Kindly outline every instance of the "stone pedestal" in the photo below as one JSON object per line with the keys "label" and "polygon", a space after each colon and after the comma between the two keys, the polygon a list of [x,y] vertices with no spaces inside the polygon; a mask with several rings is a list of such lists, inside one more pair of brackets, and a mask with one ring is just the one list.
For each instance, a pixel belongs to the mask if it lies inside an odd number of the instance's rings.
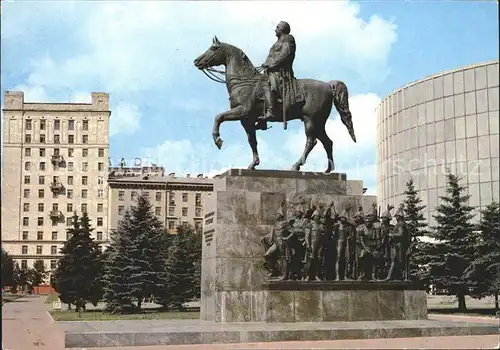
{"label": "stone pedestal", "polygon": [[329,281],[299,282],[289,281],[291,282],[268,282],[263,285],[264,291],[258,293],[256,297],[260,298],[260,302],[263,306],[262,320],[266,322],[319,322],[342,321],[370,321],[393,320],[416,320],[427,319],[427,303],[425,290],[417,290],[413,284],[408,282],[360,282],[356,281],[340,282]]}
{"label": "stone pedestal", "polygon": [[260,241],[263,236],[270,233],[281,201],[294,202],[301,197],[308,201],[309,199],[327,202],[335,201],[338,212],[342,211],[347,204],[356,209],[360,205],[368,209],[377,199],[373,196],[363,195],[362,181],[348,181],[345,174],[334,173],[330,174],[284,171],[231,169],[220,176],[212,194],[205,204],[203,239],[201,297],[201,319],[206,321],[225,322],[253,322],[266,320],[265,306],[262,302],[266,272],[263,265],[264,248]]}

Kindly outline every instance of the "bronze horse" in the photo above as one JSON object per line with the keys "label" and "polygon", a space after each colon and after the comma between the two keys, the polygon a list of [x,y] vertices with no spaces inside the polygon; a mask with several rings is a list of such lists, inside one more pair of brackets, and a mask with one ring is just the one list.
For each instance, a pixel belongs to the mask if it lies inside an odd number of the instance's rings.
{"label": "bronze horse", "polygon": [[[230,110],[217,115],[215,119],[212,133],[215,144],[220,150],[223,142],[220,136],[220,125],[226,121],[240,121],[246,132],[253,155],[253,159],[247,169],[253,169],[260,164],[257,146],[256,131],[257,118],[264,112],[264,103],[261,92],[262,84],[266,84],[266,76],[257,70],[250,60],[242,50],[232,45],[220,42],[215,36],[212,45],[204,53],[194,60],[195,67],[205,72],[216,72],[225,74],[225,81],[219,79],[218,82],[225,83],[230,97]],[[327,155],[328,165],[325,174],[334,170],[333,151],[333,143],[326,133],[325,125],[334,104],[350,134],[351,138],[356,142],[348,100],[348,91],[346,85],[340,81],[331,81],[327,83],[311,79],[297,79],[298,90],[303,91],[304,103],[286,108],[286,121],[298,119],[303,120],[307,141],[301,158],[292,166],[292,170],[298,170],[304,165],[309,154],[319,140],[323,145]],[[218,72],[211,68],[220,65],[225,65],[225,72]],[[284,122],[280,117],[269,121],[276,122]]]}

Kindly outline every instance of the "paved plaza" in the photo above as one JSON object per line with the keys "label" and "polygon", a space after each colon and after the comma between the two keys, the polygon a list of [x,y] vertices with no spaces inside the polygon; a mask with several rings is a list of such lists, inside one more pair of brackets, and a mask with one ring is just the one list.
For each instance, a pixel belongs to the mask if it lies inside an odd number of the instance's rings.
{"label": "paved plaza", "polygon": [[[150,346],[118,347],[123,350],[146,350],[199,349],[215,350],[224,349],[302,349],[306,348],[325,349],[347,349],[351,348],[362,349],[376,348],[385,349],[415,348],[436,349],[444,348],[457,349],[494,349],[500,341],[500,335],[483,335],[481,336],[427,337],[411,338],[346,340],[316,341],[302,341],[258,343],[182,345],[160,346]],[[53,321],[47,311],[51,305],[44,303],[45,297],[27,296],[5,304],[2,311],[2,328],[4,349],[17,350],[57,350],[64,349],[64,335],[61,326]],[[477,324],[481,323],[497,325],[499,321],[491,318],[445,315],[430,315],[431,321],[449,322],[454,321]],[[102,323],[102,327],[111,327],[114,323]],[[119,348],[97,348],[93,350],[111,350]],[[159,321],[150,321],[151,325]],[[179,320],[180,324],[188,321]],[[73,348],[83,350],[84,348]]]}

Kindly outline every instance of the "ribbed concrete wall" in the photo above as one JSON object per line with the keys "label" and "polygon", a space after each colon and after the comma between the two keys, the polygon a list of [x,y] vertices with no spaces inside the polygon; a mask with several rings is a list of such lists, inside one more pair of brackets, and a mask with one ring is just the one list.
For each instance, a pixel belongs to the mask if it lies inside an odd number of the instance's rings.
{"label": "ribbed concrete wall", "polygon": [[483,208],[493,200],[499,201],[499,61],[479,64],[448,72],[444,72],[413,83],[396,91],[384,99],[377,109],[377,196],[379,204],[384,208],[388,203],[397,205],[404,199],[405,183],[410,177],[414,177],[416,186],[424,203],[427,207],[425,214],[431,224],[435,223],[432,217],[440,196],[445,195],[446,177],[446,167],[463,178],[462,183],[467,185],[470,196],[470,204],[478,209]]}

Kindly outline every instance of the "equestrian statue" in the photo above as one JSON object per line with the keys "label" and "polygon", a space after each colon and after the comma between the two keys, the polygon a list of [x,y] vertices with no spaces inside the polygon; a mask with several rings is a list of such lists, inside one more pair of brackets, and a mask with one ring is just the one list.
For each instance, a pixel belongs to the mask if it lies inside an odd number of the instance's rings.
{"label": "equestrian statue", "polygon": [[[226,84],[230,102],[230,109],[217,115],[215,119],[212,134],[215,145],[220,149],[223,143],[220,134],[220,125],[226,121],[240,121],[246,132],[253,155],[253,159],[248,168],[253,170],[260,162],[257,146],[256,131],[268,129],[267,122],[282,122],[286,130],[288,120],[301,120],[305,124],[306,144],[300,159],[293,164],[292,170],[300,170],[318,140],[322,143],[327,155],[328,164],[325,173],[335,170],[333,158],[333,143],[326,133],[325,125],[334,104],[353,141],[356,142],[351,113],[349,109],[347,86],[341,81],[324,82],[312,79],[295,79],[293,65],[296,49],[296,43],[288,23],[283,21],[276,26],[275,32],[278,39],[271,48],[264,64],[256,68],[242,50],[232,45],[221,42],[215,36],[210,47],[194,61],[194,65],[214,81]],[[212,68],[221,65],[225,66],[225,71],[219,71]],[[223,74],[225,79],[215,75],[216,73]]]}

